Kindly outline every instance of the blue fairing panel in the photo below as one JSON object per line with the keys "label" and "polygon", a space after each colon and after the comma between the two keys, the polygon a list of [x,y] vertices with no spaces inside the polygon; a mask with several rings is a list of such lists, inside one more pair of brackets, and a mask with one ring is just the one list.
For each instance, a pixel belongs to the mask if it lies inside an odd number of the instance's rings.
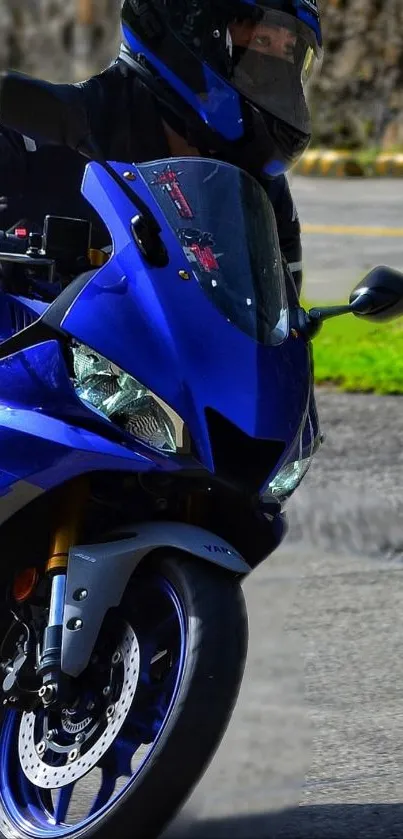
{"label": "blue fairing panel", "polygon": [[[227,321],[194,281],[184,282],[178,272],[189,267],[181,246],[142,178],[137,175],[132,187],[149,206],[161,225],[163,240],[170,254],[170,264],[165,268],[153,268],[144,261],[131,236],[130,223],[137,210],[104,169],[97,164],[89,164],[83,186],[84,194],[108,225],[113,241],[113,257],[85,286],[64,319],[63,328],[77,339],[92,347],[132,375],[166,401],[186,422],[205,466],[209,468],[213,466],[205,416],[205,408],[213,408],[250,436],[283,441],[288,449],[297,437],[306,413],[310,387],[310,361],[305,339],[290,336],[278,347],[260,345]],[[116,171],[122,174],[128,166],[113,164]]]}
{"label": "blue fairing panel", "polygon": [[115,442],[104,435],[101,423],[99,433],[85,428],[88,411],[76,396],[69,378],[59,343],[55,341],[48,341],[0,361],[0,523],[4,517],[2,513],[2,497],[17,481],[28,481],[39,489],[50,489],[77,475],[97,470],[112,470],[136,472],[168,468],[172,471],[177,467],[166,457],[161,456],[136,443]]}

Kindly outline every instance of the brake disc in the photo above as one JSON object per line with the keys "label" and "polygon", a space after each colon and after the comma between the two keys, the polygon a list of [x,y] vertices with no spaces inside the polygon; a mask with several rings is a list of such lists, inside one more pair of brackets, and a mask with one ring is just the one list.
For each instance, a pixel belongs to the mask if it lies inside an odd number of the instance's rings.
{"label": "brake disc", "polygon": [[38,737],[37,728],[37,712],[23,713],[20,724],[18,745],[20,764],[27,779],[40,788],[57,789],[68,785],[80,779],[94,768],[112,744],[123,725],[130,710],[137,687],[140,669],[139,644],[132,628],[126,623],[124,631],[124,636],[119,649],[122,659],[124,678],[119,700],[109,707],[106,716],[106,726],[93,746],[81,754],[79,746],[75,743],[66,762],[61,766],[52,766],[46,759],[55,754],[51,749],[51,744]]}

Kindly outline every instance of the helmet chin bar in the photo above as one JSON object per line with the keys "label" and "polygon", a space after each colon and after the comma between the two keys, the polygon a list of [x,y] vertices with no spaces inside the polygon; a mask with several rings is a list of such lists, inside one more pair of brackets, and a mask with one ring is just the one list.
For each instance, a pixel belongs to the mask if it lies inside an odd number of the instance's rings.
{"label": "helmet chin bar", "polygon": [[[231,143],[222,139],[219,135],[202,125],[203,140],[205,148],[211,149],[215,147],[215,156],[243,169],[256,178],[275,178],[290,169],[308,147],[311,138],[311,134],[303,134],[283,123],[279,119],[265,114],[250,103],[244,106],[244,125],[245,133],[243,139]],[[194,142],[200,134],[192,135]]]}

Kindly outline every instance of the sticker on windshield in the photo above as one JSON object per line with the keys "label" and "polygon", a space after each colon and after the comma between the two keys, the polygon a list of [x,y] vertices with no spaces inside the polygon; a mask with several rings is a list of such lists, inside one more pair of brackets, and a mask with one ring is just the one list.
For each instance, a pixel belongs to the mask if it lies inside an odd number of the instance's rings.
{"label": "sticker on windshield", "polygon": [[217,259],[223,254],[217,254],[213,251],[215,243],[213,236],[208,232],[203,232],[198,229],[186,228],[178,231],[179,238],[181,242],[183,249],[189,261],[197,264],[203,270],[208,273],[215,271],[219,271],[220,267]]}
{"label": "sticker on windshield", "polygon": [[183,172],[177,172],[171,168],[171,164],[168,164],[163,172],[153,172],[155,178],[151,183],[152,186],[160,186],[162,190],[168,194],[176,209],[180,217],[186,219],[194,219],[194,214],[192,209],[186,198],[180,185],[179,177]]}

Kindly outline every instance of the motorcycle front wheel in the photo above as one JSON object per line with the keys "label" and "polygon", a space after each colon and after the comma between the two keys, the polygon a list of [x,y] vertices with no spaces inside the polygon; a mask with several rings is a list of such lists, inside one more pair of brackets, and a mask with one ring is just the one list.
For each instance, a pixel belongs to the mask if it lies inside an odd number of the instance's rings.
{"label": "motorcycle front wheel", "polygon": [[171,552],[169,556],[159,554],[135,574],[119,609],[110,615],[99,638],[88,670],[80,677],[76,701],[61,710],[38,709],[32,712],[4,710],[1,725],[0,754],[0,832],[8,839],[108,839],[115,835],[122,839],[151,839],[159,834],[179,810],[208,765],[227,727],[243,676],[247,644],[247,616],[240,583],[223,570],[200,560]]}

